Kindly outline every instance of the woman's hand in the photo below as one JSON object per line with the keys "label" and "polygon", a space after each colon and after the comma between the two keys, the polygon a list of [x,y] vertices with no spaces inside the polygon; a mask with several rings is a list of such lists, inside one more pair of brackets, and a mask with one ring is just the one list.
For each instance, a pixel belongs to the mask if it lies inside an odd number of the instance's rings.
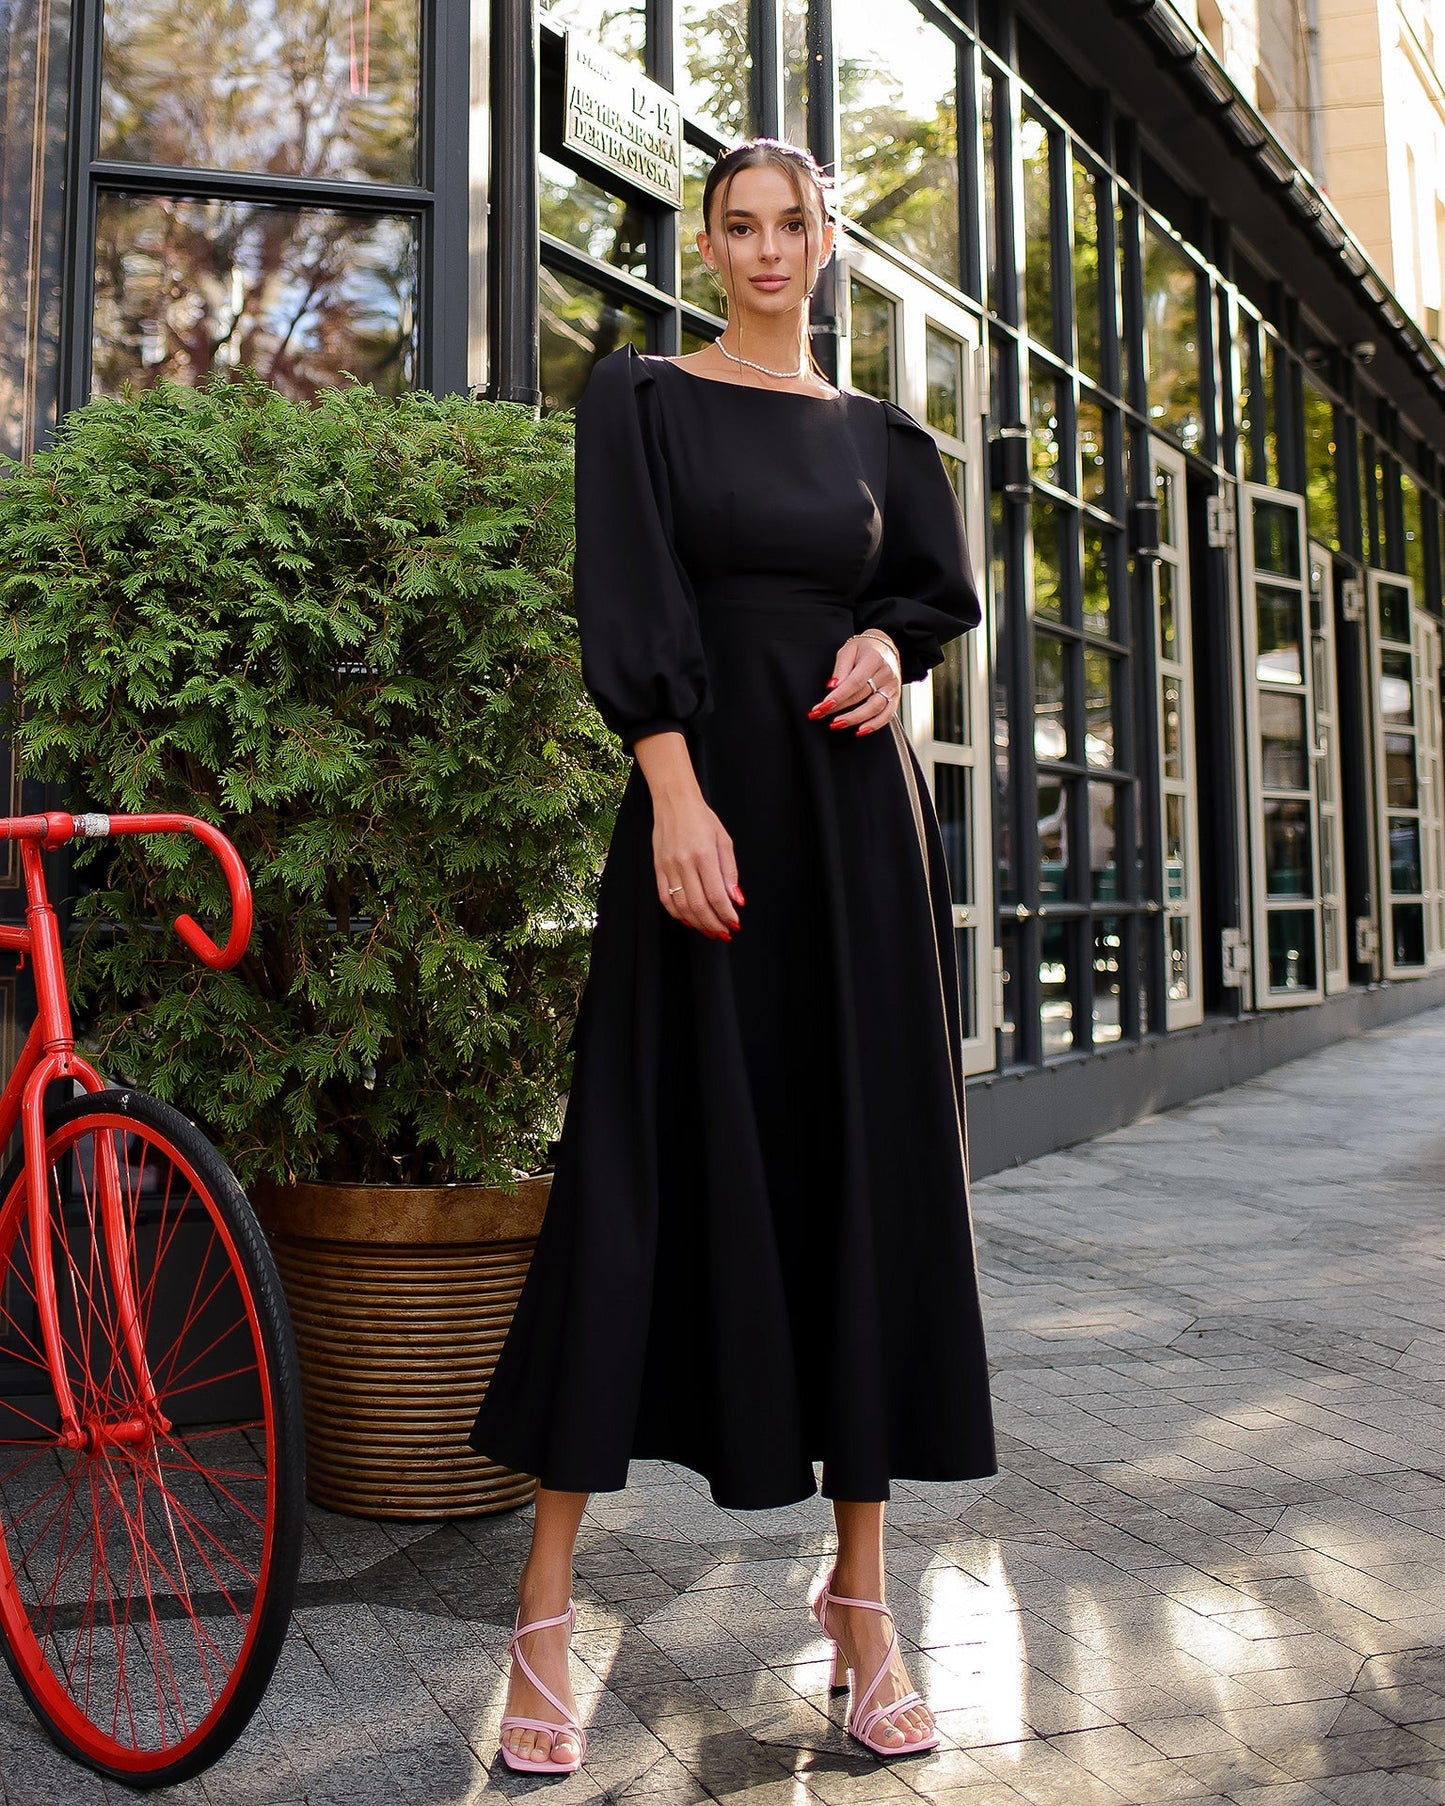
{"label": "woman's hand", "polygon": [[635,743],[633,751],[652,795],[654,867],[660,903],[675,920],[715,939],[730,940],[741,924],[737,910],[743,905],[732,841],[699,789],[683,734],[669,730],[646,736]]}
{"label": "woman's hand", "polygon": [[839,649],[828,686],[829,694],[808,711],[809,719],[826,720],[832,731],[851,727],[860,735],[873,732],[884,726],[897,710],[902,691],[900,660],[893,642],[867,634],[851,636]]}

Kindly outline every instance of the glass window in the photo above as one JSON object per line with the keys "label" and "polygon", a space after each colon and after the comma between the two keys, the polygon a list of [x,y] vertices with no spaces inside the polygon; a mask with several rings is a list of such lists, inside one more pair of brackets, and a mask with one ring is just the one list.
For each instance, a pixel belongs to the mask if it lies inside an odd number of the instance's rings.
{"label": "glass window", "polygon": [[1110,654],[1087,647],[1083,655],[1086,725],[1086,762],[1091,766],[1108,769],[1115,765],[1115,721],[1118,660]]}
{"label": "glass window", "polygon": [[1095,901],[1117,902],[1119,894],[1116,825],[1116,786],[1110,783],[1092,782],[1087,785],[1090,850],[1090,896]]}
{"label": "glass window", "polygon": [[807,37],[808,0],[781,0],[784,90],[784,135],[789,142],[800,146],[808,143],[808,119],[814,89]]}
{"label": "glass window", "polygon": [[1238,465],[1240,473],[1247,481],[1259,481],[1252,409],[1254,397],[1254,365],[1256,330],[1251,316],[1237,309],[1233,343],[1233,370],[1235,394],[1235,426],[1238,449]]}
{"label": "glass window", "polygon": [[1280,487],[1280,477],[1276,372],[1279,358],[1282,354],[1268,331],[1262,331],[1260,345],[1261,400],[1263,459],[1259,481],[1274,487]]}
{"label": "glass window", "polygon": [[1036,757],[1041,761],[1063,760],[1068,757],[1068,721],[1065,671],[1066,651],[1064,643],[1053,633],[1037,629],[1035,636],[1035,659],[1034,740]]}
{"label": "glass window", "polygon": [[1335,549],[1340,549],[1338,498],[1337,449],[1334,405],[1306,376],[1303,384],[1307,498],[1310,534]]}
{"label": "glass window", "polygon": [[1122,1034],[1121,998],[1122,994],[1123,940],[1121,925],[1116,918],[1103,917],[1093,923],[1093,977],[1092,1024],[1094,1045],[1105,1045],[1118,1041]]}
{"label": "glass window", "polygon": [[908,0],[844,0],[833,11],[838,60],[841,166],[840,200],[844,211],[876,237],[901,250],[954,285],[960,284],[957,46],[949,33],[925,18]]}
{"label": "glass window", "polygon": [[45,6],[38,0],[13,0],[0,7],[0,299],[0,455],[21,458],[33,452],[37,435],[55,422],[60,325],[63,189],[67,136],[70,10],[67,0]]}
{"label": "glass window", "polygon": [[1256,587],[1257,634],[1257,678],[1261,683],[1302,684],[1304,680],[1301,658],[1303,601],[1300,591],[1260,581]]}
{"label": "glass window", "polygon": [[964,378],[964,345],[954,336],[939,329],[930,320],[925,330],[926,420],[929,426],[954,438],[962,437]]}
{"label": "glass window", "polygon": [[[1381,581],[1377,585],[1378,594],[1377,601],[1379,632],[1382,639],[1394,641],[1409,646],[1411,642],[1410,592],[1406,585]],[[1410,655],[1406,653],[1404,662],[1407,679],[1410,667]]]}
{"label": "glass window", "polygon": [[418,84],[420,13],[419,0],[375,0],[343,8],[322,0],[287,0],[285,5],[242,6],[219,0],[112,0],[105,6],[99,141],[102,158],[198,169],[231,169],[272,175],[410,184],[418,177]]}
{"label": "glass window", "polygon": [[850,280],[850,327],[849,340],[852,386],[870,395],[891,400],[896,393],[895,368],[896,303],[881,292],[853,276]]}
{"label": "glass window", "polygon": [[1119,535],[1088,520],[1083,529],[1083,623],[1086,631],[1104,636],[1111,635],[1113,620],[1114,563]]}
{"label": "glass window", "polygon": [[944,846],[952,900],[958,905],[970,905],[976,894],[973,877],[971,788],[973,775],[971,768],[937,760],[933,770],[937,817]]}
{"label": "glass window", "polygon": [[1313,911],[1286,909],[1271,912],[1268,916],[1268,982],[1270,991],[1314,990],[1317,984],[1314,921]]}
{"label": "glass window", "polygon": [[712,122],[724,137],[742,139],[751,132],[750,87],[752,64],[748,34],[749,0],[682,0],[678,10],[683,45],[676,91],[685,111]]}
{"label": "glass window", "polygon": [[1073,1016],[1072,954],[1070,927],[1058,921],[1044,925],[1041,938],[1040,981],[1043,1049],[1046,1059],[1069,1052],[1074,1045]]}
{"label": "glass window", "polygon": [[1419,486],[1408,473],[1401,471],[1401,493],[1404,542],[1403,551],[1404,570],[1414,581],[1417,596],[1424,597],[1426,593],[1425,578],[1425,549],[1422,530],[1421,495]]}
{"label": "glass window", "polygon": [[1109,463],[1104,408],[1087,392],[1083,392],[1077,404],[1076,416],[1080,479],[1080,494],[1085,501],[1104,509],[1110,508]]}
{"label": "glass window", "polygon": [[984,78],[982,89],[981,144],[984,210],[984,255],[986,270],[986,300],[988,309],[996,316],[1002,313],[997,195],[997,145],[995,125],[996,109],[1001,105],[1001,91],[994,77]]}
{"label": "glass window", "polygon": [[304,207],[104,192],[98,197],[93,365],[95,391],[114,394],[126,378],[146,387],[161,377],[196,384],[217,370],[245,363],[289,397],[306,399],[349,374],[392,394],[415,386],[417,227],[413,219]]}
{"label": "glass window", "polygon": [[1075,156],[1072,160],[1073,212],[1073,261],[1076,355],[1079,368],[1096,383],[1102,380],[1098,217],[1095,173]]}
{"label": "glass window", "polygon": [[1144,341],[1150,422],[1176,439],[1186,450],[1198,449],[1201,435],[1200,369],[1198,306],[1199,277],[1195,266],[1175,242],[1145,220],[1143,275],[1144,295]]}
{"label": "glass window", "polygon": [[1066,781],[1056,776],[1041,774],[1037,786],[1037,811],[1036,840],[1039,865],[1039,894],[1044,902],[1061,900],[1065,896],[1068,855],[1068,839],[1067,810],[1069,787]]}
{"label": "glass window", "polygon": [[563,27],[570,26],[619,57],[643,66],[646,33],[645,0],[629,5],[626,0],[565,0],[552,0],[542,9],[552,22]]}
{"label": "glass window", "polygon": [[543,231],[580,248],[598,260],[643,277],[647,277],[646,209],[608,192],[555,159],[542,154],[538,162],[540,224]]}
{"label": "glass window", "polygon": [[1033,572],[1034,580],[1034,612],[1038,617],[1059,620],[1063,619],[1063,592],[1062,559],[1065,522],[1063,514],[1054,504],[1035,498],[1032,507]]}
{"label": "glass window", "polygon": [[935,740],[946,744],[963,745],[971,744],[970,691],[963,639],[955,638],[944,645],[942,662],[934,668],[932,675],[933,717],[932,733]]}
{"label": "glass window", "polygon": [[1025,235],[1025,299],[1024,322],[1031,337],[1041,345],[1054,346],[1054,302],[1053,249],[1051,233],[1052,199],[1052,161],[1054,136],[1043,120],[1025,107],[1021,124],[1021,147],[1023,182],[1022,200]]}
{"label": "glass window", "polygon": [[1061,453],[1062,398],[1066,385],[1056,377],[1051,366],[1035,357],[1030,364],[1030,431],[1031,471],[1035,480],[1062,486]]}
{"label": "glass window", "polygon": [[632,343],[639,350],[647,349],[647,320],[639,309],[625,306],[574,277],[543,264],[541,271],[540,351],[542,407],[548,411],[575,406],[596,361],[624,343]]}

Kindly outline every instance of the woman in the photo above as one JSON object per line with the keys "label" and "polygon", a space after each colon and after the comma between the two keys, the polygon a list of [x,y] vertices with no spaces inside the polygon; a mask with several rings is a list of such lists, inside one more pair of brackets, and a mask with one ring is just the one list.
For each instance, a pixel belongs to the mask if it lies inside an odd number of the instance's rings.
{"label": "woman", "polygon": [[574,1035],[573,1079],[545,1221],[519,1306],[470,1439],[477,1451],[539,1478],[532,1548],[523,1572],[501,1754],[515,1770],[569,1773],[586,1753],[567,1673],[573,1543],[588,1493],[624,1487],[631,1456],[680,1461],[704,1475],[727,1508],[776,1507],[820,1491],[834,1503],[838,1556],[811,1607],[853,1680],[848,1730],[882,1756],[936,1747],[931,1712],[909,1684],[883,1598],[883,1522],[890,1477],[956,1481],[996,1472],[967,1190],[960,1018],[948,882],[930,796],[896,715],[903,682],[922,676],[980,615],[957,503],[933,439],[901,407],[830,386],[807,352],[807,298],[834,245],[823,177],[808,152],[757,138],[721,157],[706,181],[698,249],[726,297],[729,325],[716,343],[678,360],[622,348],[599,360],[576,410],[577,606],[584,677],[602,715],[635,755],[600,887],[590,971]]}

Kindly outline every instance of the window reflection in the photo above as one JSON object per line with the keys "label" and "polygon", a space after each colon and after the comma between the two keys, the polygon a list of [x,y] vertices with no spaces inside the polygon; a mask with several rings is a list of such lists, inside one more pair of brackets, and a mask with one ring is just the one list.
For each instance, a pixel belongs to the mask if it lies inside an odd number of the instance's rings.
{"label": "window reflection", "polygon": [[1037,785],[1037,809],[1036,832],[1038,855],[1039,894],[1043,902],[1056,901],[1064,898],[1068,855],[1067,807],[1068,785],[1058,777],[1040,775]]}
{"label": "window reflection", "polygon": [[784,136],[788,142],[798,145],[808,144],[808,115],[813,86],[807,39],[808,0],[780,0],[783,45],[784,105]]}
{"label": "window reflection", "polygon": [[1308,754],[1305,737],[1305,698],[1263,689],[1259,696],[1260,726],[1262,749],[1262,786],[1271,789],[1306,791],[1309,786]]}
{"label": "window reflection", "polygon": [[1116,826],[1116,787],[1111,783],[1092,782],[1087,785],[1090,852],[1090,896],[1095,901],[1115,902],[1119,896]]}
{"label": "window reflection", "polygon": [[244,6],[220,0],[112,0],[105,7],[99,155],[108,159],[191,168],[229,169],[284,176],[409,183],[417,179],[419,0],[373,0],[343,7],[328,0],[293,0]]}
{"label": "window reflection", "polygon": [[1116,546],[1117,534],[1087,521],[1083,533],[1083,620],[1086,631],[1104,636],[1110,635],[1112,626],[1112,567]]}
{"label": "window reflection", "polygon": [[1036,757],[1043,761],[1063,760],[1068,756],[1064,644],[1052,633],[1038,631],[1035,636],[1034,740]]}
{"label": "window reflection", "polygon": [[1078,366],[1095,382],[1102,381],[1098,226],[1096,179],[1094,171],[1075,158],[1072,162],[1073,194],[1073,258],[1075,329]]}
{"label": "window reflection", "polygon": [[412,388],[416,380],[417,230],[411,219],[254,203],[103,193],[98,197],[93,362],[95,391],[113,394],[127,378],[146,387],[161,377],[188,383],[203,382],[214,370],[248,364],[285,395],[305,399],[349,374],[392,394]]}
{"label": "window reflection", "polygon": [[1098,402],[1086,393],[1079,398],[1076,415],[1080,476],[1080,493],[1083,499],[1102,508],[1109,507],[1108,461],[1105,440],[1104,411]]}
{"label": "window reflection", "polygon": [[1118,1041],[1122,1034],[1121,1000],[1122,988],[1123,939],[1119,919],[1104,917],[1093,924],[1093,968],[1092,1037],[1095,1045],[1105,1045]]}
{"label": "window reflection", "polygon": [[642,0],[630,6],[624,0],[551,0],[544,8],[545,15],[560,27],[572,26],[613,54],[642,67],[646,37],[646,10]]}
{"label": "window reflection", "polygon": [[1316,986],[1315,918],[1313,911],[1282,910],[1269,913],[1268,922],[1268,959],[1269,987],[1272,991],[1313,990]]}
{"label": "window reflection", "polygon": [[748,0],[683,0],[679,9],[683,48],[676,88],[685,110],[713,122],[724,136],[741,139],[751,131],[750,84],[752,65],[748,30],[749,14]]}
{"label": "window reflection", "polygon": [[70,29],[69,0],[9,0],[0,7],[0,455],[21,458],[33,451],[37,439],[55,420],[59,337],[69,59],[65,51]]}
{"label": "window reflection", "polygon": [[1063,524],[1058,511],[1052,504],[1035,499],[1032,505],[1032,522],[1034,593],[1034,609],[1037,616],[1054,619],[1063,619],[1061,561]]}
{"label": "window reflection", "polygon": [[1311,828],[1309,802],[1266,798],[1263,803],[1266,894],[1270,896],[1306,897],[1314,893]]}
{"label": "window reflection", "polygon": [[957,905],[970,905],[975,899],[972,855],[971,804],[972,771],[966,767],[940,761],[934,764],[934,791],[940,832],[944,846],[952,900]]}
{"label": "window reflection", "polygon": [[1310,535],[1337,549],[1340,547],[1337,496],[1337,451],[1334,408],[1330,399],[1305,378],[1303,385],[1305,442],[1307,477],[1306,481]]}
{"label": "window reflection", "polygon": [[854,276],[850,281],[850,308],[851,328],[849,339],[852,386],[867,394],[890,400],[895,398],[895,304],[891,299]]}
{"label": "window reflection", "polygon": [[1261,582],[1256,587],[1257,642],[1257,679],[1263,683],[1303,684],[1301,656],[1303,603],[1301,591]]}
{"label": "window reflection", "polygon": [[1115,697],[1118,660],[1106,653],[1086,647],[1083,657],[1084,669],[1086,722],[1086,762],[1091,766],[1109,769],[1115,765]]}
{"label": "window reflection", "polygon": [[1058,922],[1045,925],[1041,936],[1040,985],[1043,1050],[1046,1059],[1069,1052],[1074,1044],[1071,967],[1072,962],[1068,928]]}
{"label": "window reflection", "polygon": [[1063,385],[1054,378],[1051,366],[1036,357],[1030,363],[1030,429],[1031,469],[1034,480],[1061,485],[1060,394]]}
{"label": "window reflection", "polygon": [[956,44],[946,31],[929,21],[907,0],[840,0],[833,13],[838,55],[842,207],[866,230],[957,286],[961,281],[959,234],[959,164]]}
{"label": "window reflection", "polygon": [[1043,120],[1025,108],[1021,120],[1022,198],[1025,235],[1025,323],[1031,337],[1044,346],[1054,346],[1054,288],[1051,222],[1053,136]]}
{"label": "window reflection", "polygon": [[622,305],[571,276],[543,265],[541,269],[540,352],[542,407],[547,411],[574,406],[586,385],[594,363],[626,342],[641,350],[647,350],[647,322],[640,310]]}
{"label": "window reflection", "polygon": [[1179,246],[1146,219],[1143,250],[1144,342],[1150,420],[1161,430],[1170,434],[1187,450],[1198,449],[1201,436],[1200,370],[1198,319],[1198,275],[1194,265]]}
{"label": "window reflection", "polygon": [[578,247],[593,257],[640,276],[647,276],[646,210],[611,194],[550,156],[542,155],[538,160],[540,226],[543,231]]}

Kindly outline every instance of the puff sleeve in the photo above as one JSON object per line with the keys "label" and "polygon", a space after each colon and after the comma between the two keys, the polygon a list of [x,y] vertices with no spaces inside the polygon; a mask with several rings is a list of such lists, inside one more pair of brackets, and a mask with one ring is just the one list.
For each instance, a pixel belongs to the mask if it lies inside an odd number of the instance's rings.
{"label": "puff sleeve", "polygon": [[706,667],[691,584],[674,546],[668,480],[656,407],[655,378],[629,344],[599,359],[575,408],[575,522],[574,596],[584,680],[604,721],[629,745],[648,734],[671,729],[681,731],[710,709]]}
{"label": "puff sleeve", "polygon": [[882,400],[886,416],[887,477],[883,505],[882,547],[875,571],[854,604],[855,630],[876,626],[889,633],[898,646],[904,682],[918,680],[943,659],[942,645],[981,621],[981,605],[966,542],[964,524],[958,499],[932,435],[901,406]]}

